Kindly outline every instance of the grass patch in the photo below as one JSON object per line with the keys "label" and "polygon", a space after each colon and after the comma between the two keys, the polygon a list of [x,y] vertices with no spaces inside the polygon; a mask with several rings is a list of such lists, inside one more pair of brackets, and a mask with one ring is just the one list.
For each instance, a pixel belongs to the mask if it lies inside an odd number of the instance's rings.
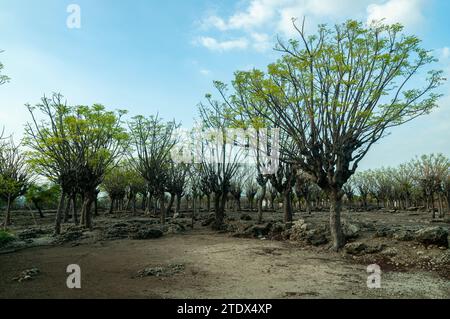
{"label": "grass patch", "polygon": [[11,242],[15,240],[15,237],[11,234],[5,231],[1,230],[0,231],[0,247],[2,247]]}

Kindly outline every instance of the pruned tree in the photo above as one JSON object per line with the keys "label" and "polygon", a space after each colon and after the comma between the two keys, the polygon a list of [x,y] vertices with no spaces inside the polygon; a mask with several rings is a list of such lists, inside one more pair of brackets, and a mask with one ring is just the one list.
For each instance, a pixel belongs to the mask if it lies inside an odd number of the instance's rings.
{"label": "pruned tree", "polygon": [[282,196],[283,200],[284,223],[289,223],[293,221],[293,211],[292,202],[293,188],[296,182],[296,172],[292,165],[281,162],[276,173],[270,176],[270,180],[272,185],[278,192]]}
{"label": "pruned tree", "polygon": [[11,225],[11,207],[14,201],[20,196],[25,194],[29,185],[31,176],[26,165],[25,155],[21,151],[19,145],[15,145],[12,139],[9,142],[0,142],[0,198],[7,203],[4,225],[5,228]]}
{"label": "pruned tree", "polygon": [[[181,206],[181,200],[185,193],[185,188],[186,188],[189,169],[189,165],[185,163],[177,163],[170,161],[168,172],[168,178],[166,186],[166,191],[171,195],[170,202],[168,206],[168,212],[170,212],[175,199],[175,207],[174,216],[178,216],[180,212]],[[200,187],[196,184],[196,190]]]}
{"label": "pruned tree", "polygon": [[44,218],[43,210],[45,206],[50,207],[56,202],[57,202],[60,194],[60,190],[58,185],[53,183],[49,183],[39,184],[35,182],[31,183],[27,190],[25,195],[26,201],[30,204],[34,205],[34,206],[38,211],[40,218]]}
{"label": "pruned tree", "polygon": [[165,224],[166,218],[165,193],[169,179],[168,172],[170,161],[171,151],[176,143],[174,132],[180,126],[174,120],[166,123],[157,115],[146,118],[142,116],[135,116],[129,124],[131,140],[133,150],[130,154],[130,162],[146,181],[148,185],[148,205],[150,205],[151,200],[154,196],[159,200],[161,223]]}
{"label": "pruned tree", "polygon": [[123,201],[127,193],[127,188],[129,184],[129,172],[126,167],[121,166],[117,166],[109,171],[105,176],[102,185],[102,189],[109,195],[110,203],[109,214],[112,214],[114,211],[114,206],[121,201]]}
{"label": "pruned tree", "polygon": [[308,176],[299,171],[296,175],[295,192],[297,197],[299,201],[303,199],[305,203],[306,212],[309,216],[311,214],[312,210],[311,204],[313,191],[313,183],[309,180]]}
{"label": "pruned tree", "polygon": [[258,185],[256,182],[254,175],[253,175],[249,177],[244,186],[245,188],[245,192],[246,196],[249,206],[250,211],[253,211],[254,207],[254,203],[255,197],[258,191]]}
{"label": "pruned tree", "polygon": [[440,207],[440,214],[443,214],[442,204],[443,199],[448,195],[448,180],[450,172],[450,160],[442,154],[431,154],[429,155],[423,155],[419,158],[416,158],[412,163],[415,169],[416,178],[418,179],[426,199],[426,206],[432,210],[432,218],[436,218],[435,208],[436,210],[435,204],[436,196],[437,194]]}
{"label": "pruned tree", "polygon": [[290,137],[289,143],[282,143],[280,150],[282,159],[308,174],[313,181],[326,192],[330,200],[330,226],[334,249],[338,251],[345,243],[340,220],[343,191],[342,187],[356,171],[360,162],[369,151],[372,145],[381,139],[390,129],[403,124],[429,112],[436,107],[440,95],[432,92],[443,82],[442,71],[430,71],[423,87],[415,88],[413,78],[434,60],[429,51],[422,49],[418,37],[402,35],[402,25],[386,25],[375,23],[366,27],[362,22],[350,21],[332,28],[321,24],[316,35],[306,36],[303,25],[299,28],[294,19],[293,26],[298,34],[298,40],[290,40],[287,44],[280,40],[276,49],[283,54],[282,58],[268,67],[267,72],[257,70],[237,72],[233,81],[234,93],[228,100],[224,85],[215,85],[221,94],[227,101],[227,105],[235,112],[237,119],[242,114],[252,117],[256,116],[272,124]]}
{"label": "pruned tree", "polygon": [[40,103],[33,107],[26,105],[32,117],[32,121],[26,124],[24,143],[29,148],[28,157],[29,163],[36,171],[61,186],[61,193],[55,223],[55,234],[59,234],[61,230],[62,214],[65,200],[71,198],[74,212],[74,220],[77,224],[76,203],[76,195],[80,194],[82,199],[81,222],[84,227],[92,228],[91,205],[95,203],[98,192],[97,188],[103,180],[105,174],[119,162],[126,149],[128,135],[122,126],[122,118],[125,112],[121,111],[114,112],[106,110],[104,106],[98,104],[91,106],[68,106],[62,95],[54,93],[51,98],[43,97]]}
{"label": "pruned tree", "polygon": [[212,99],[210,95],[206,95],[207,104],[200,103],[199,107],[203,128],[197,133],[201,135],[196,139],[200,141],[199,153],[197,157],[201,159],[200,169],[205,181],[207,181],[209,189],[214,193],[214,201],[215,221],[212,225],[214,229],[222,229],[225,213],[225,207],[233,178],[237,173],[240,166],[244,161],[245,153],[241,146],[236,145],[236,137],[227,130],[232,127],[230,118],[222,115],[226,105]]}

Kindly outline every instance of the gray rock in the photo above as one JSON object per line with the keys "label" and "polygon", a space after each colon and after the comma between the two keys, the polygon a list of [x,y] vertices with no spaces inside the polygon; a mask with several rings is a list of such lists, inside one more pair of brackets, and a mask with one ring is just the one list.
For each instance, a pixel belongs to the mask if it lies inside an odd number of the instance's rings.
{"label": "gray rock", "polygon": [[360,242],[356,242],[352,243],[349,243],[345,245],[344,250],[347,254],[354,255],[360,255],[364,254],[364,251],[369,247],[365,244]]}
{"label": "gray rock", "polygon": [[405,229],[400,229],[394,232],[392,237],[397,240],[402,241],[410,241],[414,239],[414,235],[412,231]]}
{"label": "gray rock", "polygon": [[354,224],[347,222],[343,222],[342,225],[342,230],[344,235],[346,239],[355,239],[359,237],[360,233],[360,227]]}
{"label": "gray rock", "polygon": [[131,238],[137,240],[141,240],[154,239],[159,238],[163,236],[163,232],[159,229],[141,229],[136,233],[131,236]]}
{"label": "gray rock", "polygon": [[435,245],[444,247],[448,248],[449,247],[448,242],[448,230],[442,227],[438,226],[434,227],[429,227],[422,229],[418,230],[415,234],[415,239],[419,242],[426,245]]}
{"label": "gray rock", "polygon": [[372,254],[377,253],[381,251],[385,248],[383,245],[371,246],[365,244],[360,242],[355,242],[353,243],[349,243],[345,245],[344,250],[347,254],[354,255],[359,255]]}

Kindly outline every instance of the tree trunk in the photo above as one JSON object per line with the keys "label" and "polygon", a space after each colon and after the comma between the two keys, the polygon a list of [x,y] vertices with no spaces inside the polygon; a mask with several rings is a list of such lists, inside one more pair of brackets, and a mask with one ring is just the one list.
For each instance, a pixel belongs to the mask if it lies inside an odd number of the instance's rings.
{"label": "tree trunk", "polygon": [[5,218],[4,227],[6,230],[6,227],[10,226],[11,222],[11,206],[12,202],[11,197],[12,196],[8,195],[7,204],[6,214]]}
{"label": "tree trunk", "polygon": [[61,192],[60,198],[56,214],[55,225],[55,229],[54,233],[55,235],[59,235],[61,232],[61,226],[62,212],[64,205],[65,198],[66,196],[64,192]]}
{"label": "tree trunk", "polygon": [[63,218],[63,222],[66,223],[69,221],[69,217],[71,205],[71,201],[70,196],[69,194],[67,197],[67,202],[65,206],[64,214]]}
{"label": "tree trunk", "polygon": [[293,218],[292,217],[292,206],[291,195],[291,191],[290,189],[283,191],[283,205],[284,217],[284,221],[285,223],[289,223],[292,222]]}
{"label": "tree trunk", "polygon": [[35,203],[35,206],[38,211],[40,218],[44,218],[45,217],[42,211],[42,209],[38,203]]}
{"label": "tree trunk", "polygon": [[114,200],[112,197],[110,200],[110,207],[108,213],[108,214],[112,215],[110,214],[113,214],[114,208]]}
{"label": "tree trunk", "polygon": [[219,230],[222,228],[225,214],[224,215],[225,210],[226,200],[226,195],[218,195],[216,194],[214,199],[215,211],[215,221],[213,225],[213,229]]}
{"label": "tree trunk", "polygon": [[[193,208],[191,218],[191,227],[193,230],[194,226],[194,222],[196,213],[196,198],[194,195],[193,200]],[[201,200],[200,198],[200,202],[201,204]]]}
{"label": "tree trunk", "polygon": [[309,215],[311,215],[311,204],[309,200],[310,199],[305,198],[306,213]]}
{"label": "tree trunk", "polygon": [[97,218],[98,214],[98,193],[96,192],[94,200],[94,216],[96,216]]}
{"label": "tree trunk", "polygon": [[160,210],[161,224],[164,225],[165,225],[166,219],[165,199],[165,194],[163,191],[160,195],[160,200],[159,198],[160,204]]}
{"label": "tree trunk", "polygon": [[136,214],[136,199],[137,201],[136,197],[136,193],[133,197],[132,202],[132,210],[133,214]]}
{"label": "tree trunk", "polygon": [[266,185],[262,186],[262,191],[259,198],[258,199],[258,223],[262,223],[263,219],[263,202],[265,198],[266,194]]}
{"label": "tree trunk", "polygon": [[177,193],[176,198],[175,215],[178,216],[180,212],[181,206],[181,199],[182,197],[179,193],[178,195]]}
{"label": "tree trunk", "polygon": [[92,205],[95,200],[95,193],[90,192],[86,193],[85,193],[82,210],[82,219],[81,224],[84,228],[88,229],[92,229],[92,216],[91,211]]}
{"label": "tree trunk", "polygon": [[331,236],[333,244],[333,250],[337,251],[345,245],[345,239],[342,230],[340,217],[342,205],[342,192],[337,189],[333,189],[329,195],[330,199],[330,224]]}
{"label": "tree trunk", "polygon": [[76,194],[72,195],[72,202],[73,216],[73,220],[75,225],[79,225],[78,214],[76,202]]}
{"label": "tree trunk", "polygon": [[167,212],[169,215],[172,209],[173,204],[175,199],[176,194],[170,194],[171,196],[167,209]]}
{"label": "tree trunk", "polygon": [[432,219],[435,219],[436,218],[435,209],[434,193],[431,194],[431,198],[432,214]]}
{"label": "tree trunk", "polygon": [[211,194],[207,194],[207,212],[210,213],[211,211]]}

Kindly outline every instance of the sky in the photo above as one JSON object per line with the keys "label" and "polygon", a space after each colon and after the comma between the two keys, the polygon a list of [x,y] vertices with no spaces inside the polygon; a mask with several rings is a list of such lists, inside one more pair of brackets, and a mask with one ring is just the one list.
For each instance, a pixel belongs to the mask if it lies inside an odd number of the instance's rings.
{"label": "sky", "polygon": [[[446,77],[450,79],[450,24],[447,16],[450,11],[450,0],[242,0],[238,1],[174,0],[157,1],[153,0],[70,0],[0,0],[0,51],[0,60],[4,65],[3,73],[11,78],[10,82],[0,87],[0,125],[17,139],[21,138],[24,123],[31,119],[24,105],[38,103],[41,97],[56,92],[63,94],[70,105],[86,105],[100,103],[111,109],[128,109],[129,116],[158,114],[164,119],[181,121],[184,127],[190,127],[198,115],[197,106],[207,93],[214,93],[213,80],[230,83],[235,71],[255,68],[264,68],[280,56],[273,49],[277,37],[284,39],[295,37],[291,23],[292,18],[306,19],[306,33],[314,33],[319,23],[336,24],[351,18],[365,22],[382,19],[390,23],[401,22],[405,27],[405,32],[418,35],[423,41],[423,46],[432,51],[439,60],[433,67],[444,70]],[[392,130],[391,134],[375,145],[360,165],[361,169],[398,165],[418,155],[441,152],[450,157],[450,84],[446,84],[439,89],[444,96],[439,102],[440,108],[429,115]]]}

